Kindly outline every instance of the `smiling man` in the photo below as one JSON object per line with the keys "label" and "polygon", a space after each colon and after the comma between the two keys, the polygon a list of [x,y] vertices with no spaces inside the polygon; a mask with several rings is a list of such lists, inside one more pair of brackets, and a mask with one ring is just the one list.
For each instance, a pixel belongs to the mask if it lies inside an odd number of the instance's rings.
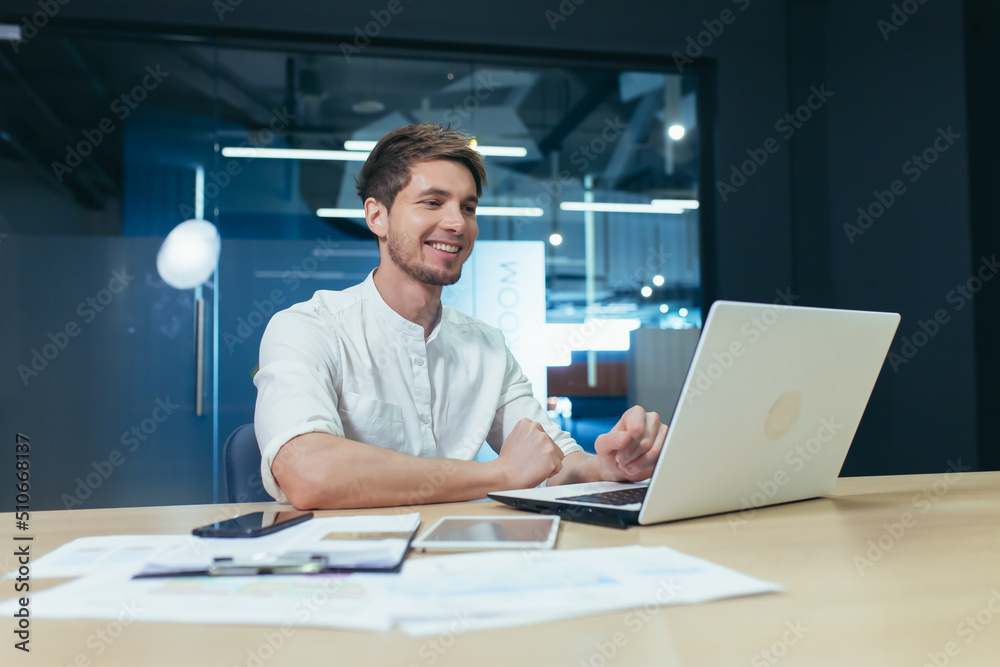
{"label": "smiling man", "polygon": [[[505,344],[502,332],[441,303],[442,286],[456,283],[477,238],[476,207],[487,177],[481,156],[470,147],[470,137],[450,129],[425,124],[403,127],[381,138],[356,179],[368,227],[377,238],[381,262],[363,283],[342,291],[317,291],[313,298],[274,315],[261,342],[255,429],[262,454],[262,476],[268,493],[301,509],[378,507],[484,498],[486,492],[574,482],[608,480],[638,481],[650,476],[667,432],[657,414],[636,406],[627,411],[612,431],[597,438],[595,456],[584,453],[576,442],[553,424],[531,392],[531,386]],[[498,452],[498,458],[487,463],[473,460],[485,440]]]}

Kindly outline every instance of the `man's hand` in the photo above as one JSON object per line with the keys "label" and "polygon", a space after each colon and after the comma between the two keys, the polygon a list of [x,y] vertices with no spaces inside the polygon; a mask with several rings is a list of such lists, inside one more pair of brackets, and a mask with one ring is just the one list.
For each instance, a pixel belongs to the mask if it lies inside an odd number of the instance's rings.
{"label": "man's hand", "polygon": [[536,486],[561,470],[562,466],[563,452],[537,422],[524,418],[518,422],[502,444],[496,464],[502,468],[510,485],[506,488],[530,488]]}
{"label": "man's hand", "polygon": [[661,423],[659,416],[656,412],[646,412],[641,406],[634,406],[624,413],[621,419],[609,433],[598,436],[595,443],[595,447],[601,479],[609,481],[641,481],[651,476],[663,445],[667,431],[667,426]]}

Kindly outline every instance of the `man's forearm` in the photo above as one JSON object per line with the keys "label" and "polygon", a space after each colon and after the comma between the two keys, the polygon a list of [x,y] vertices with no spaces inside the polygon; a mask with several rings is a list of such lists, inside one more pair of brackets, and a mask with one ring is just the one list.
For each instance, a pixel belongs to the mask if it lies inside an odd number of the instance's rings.
{"label": "man's forearm", "polygon": [[383,507],[470,500],[485,497],[486,492],[508,488],[508,481],[502,466],[484,462],[416,457],[323,433],[309,433],[294,438],[280,449],[272,465],[272,472],[290,502],[299,509],[337,509]]}

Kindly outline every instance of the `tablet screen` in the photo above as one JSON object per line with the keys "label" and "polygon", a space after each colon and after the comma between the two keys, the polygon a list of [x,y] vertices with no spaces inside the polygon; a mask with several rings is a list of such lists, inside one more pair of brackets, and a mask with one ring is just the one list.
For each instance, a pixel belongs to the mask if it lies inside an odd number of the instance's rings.
{"label": "tablet screen", "polygon": [[415,546],[425,548],[480,548],[484,549],[501,548],[551,548],[554,544],[560,518],[556,516],[526,517],[443,517],[426,533],[417,539]]}

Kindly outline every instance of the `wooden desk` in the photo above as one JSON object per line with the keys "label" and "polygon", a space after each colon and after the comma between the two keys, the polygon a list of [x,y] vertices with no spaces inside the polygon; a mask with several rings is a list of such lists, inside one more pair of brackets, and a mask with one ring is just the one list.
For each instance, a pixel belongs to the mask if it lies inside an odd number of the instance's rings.
{"label": "wooden desk", "polygon": [[[668,546],[786,586],[789,592],[692,606],[648,608],[510,629],[412,639],[397,631],[383,634],[293,627],[285,638],[269,627],[137,623],[111,629],[109,621],[32,621],[30,656],[13,649],[13,635],[6,629],[0,653],[4,665],[216,665],[391,665],[395,666],[556,665],[602,667],[606,665],[928,665],[1000,665],[1000,472],[841,479],[832,497],[759,510],[753,516],[725,515],[624,530],[564,522],[558,545],[560,549],[637,544]],[[31,515],[32,553],[35,558],[76,537],[95,534],[182,533],[238,509],[231,505],[38,512]],[[516,511],[488,501],[420,507],[424,530],[443,514],[506,514]],[[11,570],[13,514],[0,517],[5,537],[0,565]],[[120,629],[120,635],[106,646],[97,633]],[[240,511],[267,509],[273,504],[239,506]],[[2,598],[13,596],[12,582],[6,582]]]}

